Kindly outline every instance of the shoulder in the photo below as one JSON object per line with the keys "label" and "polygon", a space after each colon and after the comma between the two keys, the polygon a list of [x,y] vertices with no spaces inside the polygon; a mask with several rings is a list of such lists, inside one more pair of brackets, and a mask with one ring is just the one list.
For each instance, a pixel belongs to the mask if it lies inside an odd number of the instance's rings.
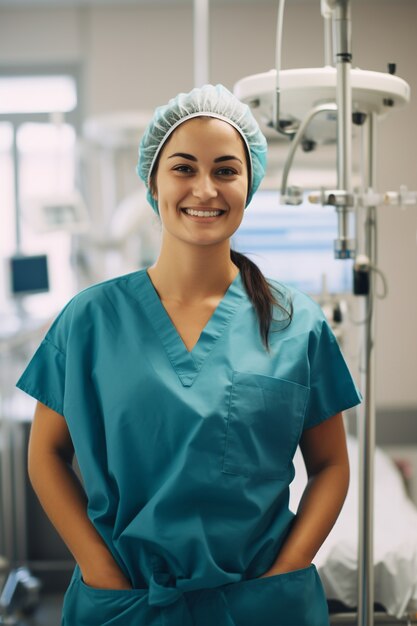
{"label": "shoulder", "polygon": [[71,300],[69,304],[71,304],[79,310],[87,307],[92,304],[97,305],[104,302],[112,302],[114,297],[121,292],[125,292],[127,286],[146,270],[144,269],[119,276],[88,286],[76,294]]}
{"label": "shoulder", "polygon": [[129,284],[137,278],[139,274],[141,274],[146,270],[141,270],[116,277],[92,285],[85,288],[73,296],[58,313],[55,318],[48,331],[46,338],[58,345],[62,345],[70,334],[72,330],[76,330],[81,325],[85,325],[96,320],[103,314],[107,316],[113,314],[119,315],[120,302],[126,299],[126,295],[129,291]]}
{"label": "shoulder", "polygon": [[292,323],[298,329],[302,328],[305,330],[312,329],[316,329],[320,330],[323,322],[326,322],[326,318],[320,305],[312,297],[293,286],[271,278],[265,277],[269,284],[274,288],[274,292],[278,293],[278,303],[288,311],[291,310],[292,316]]}
{"label": "shoulder", "polygon": [[108,314],[119,312],[123,310],[125,302],[130,302],[133,295],[141,291],[144,284],[144,277],[147,270],[144,268],[130,273],[114,277],[98,283],[96,283],[85,288],[72,297],[62,310],[58,317],[63,314],[70,315],[74,318],[97,315],[101,312]]}

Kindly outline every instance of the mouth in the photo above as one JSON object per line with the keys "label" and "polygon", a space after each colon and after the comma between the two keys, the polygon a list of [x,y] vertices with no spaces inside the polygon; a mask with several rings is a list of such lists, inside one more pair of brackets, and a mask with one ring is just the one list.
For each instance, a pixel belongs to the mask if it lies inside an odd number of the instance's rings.
{"label": "mouth", "polygon": [[220,218],[227,211],[220,209],[202,209],[185,208],[181,208],[181,212],[191,219],[198,221],[213,221]]}

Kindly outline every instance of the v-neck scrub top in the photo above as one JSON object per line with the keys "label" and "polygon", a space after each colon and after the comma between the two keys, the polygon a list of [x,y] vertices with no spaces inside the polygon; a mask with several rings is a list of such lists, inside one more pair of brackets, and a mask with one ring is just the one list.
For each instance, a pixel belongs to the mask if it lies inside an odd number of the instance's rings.
{"label": "v-neck scrub top", "polygon": [[188,351],[163,305],[145,268],[89,287],[72,298],[57,317],[16,385],[64,417],[70,432],[88,500],[88,516],[132,584],[133,590],[96,589],[84,584],[78,564],[64,598],[62,626],[326,626],[328,619],[326,598],[315,566],[259,579],[274,563],[295,516],[289,509],[289,486],[294,476],[293,457],[303,431],[362,401],[333,333],[319,305],[299,290],[268,278],[294,305],[292,324],[279,324],[280,311],[274,309],[269,355],[262,342],[256,314],[238,273],[222,298],[192,351]]}

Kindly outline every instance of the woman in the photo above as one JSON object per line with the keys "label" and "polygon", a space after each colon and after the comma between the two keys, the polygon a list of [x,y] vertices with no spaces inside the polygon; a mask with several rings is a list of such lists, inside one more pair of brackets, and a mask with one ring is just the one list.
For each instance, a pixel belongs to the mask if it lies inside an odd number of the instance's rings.
{"label": "woman", "polygon": [[[230,248],[230,238],[242,222],[243,214],[265,171],[266,142],[249,109],[222,86],[206,86],[178,96],[157,110],[141,142],[138,172],[147,185],[150,203],[162,221],[162,245],[155,265],[91,287],[76,295],[58,316],[17,385],[38,400],[29,445],[29,474],[42,505],[78,562],[63,604],[63,626],[327,626],[327,603],[313,559],[336,520],[348,489],[349,472],[342,412],[362,400],[320,307],[303,293],[263,277],[256,265]],[[289,485],[294,475],[292,459],[299,443],[310,478],[296,515],[288,510]],[[71,468],[74,450],[84,483],[82,489]]]}

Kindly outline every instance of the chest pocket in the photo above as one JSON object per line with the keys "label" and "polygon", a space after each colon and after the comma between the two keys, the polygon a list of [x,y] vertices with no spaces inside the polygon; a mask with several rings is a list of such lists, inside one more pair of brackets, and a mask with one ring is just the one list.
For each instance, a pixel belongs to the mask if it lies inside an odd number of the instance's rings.
{"label": "chest pocket", "polygon": [[282,479],[286,477],[300,437],[309,393],[309,388],[293,382],[258,374],[234,371],[226,431],[225,446],[221,472],[232,474],[271,479]]}

